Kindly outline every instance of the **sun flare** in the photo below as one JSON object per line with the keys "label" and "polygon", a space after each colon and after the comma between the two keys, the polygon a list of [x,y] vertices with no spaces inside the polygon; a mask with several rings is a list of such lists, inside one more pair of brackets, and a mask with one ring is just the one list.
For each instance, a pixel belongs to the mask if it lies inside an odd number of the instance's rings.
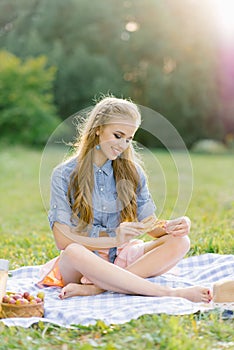
{"label": "sun flare", "polygon": [[232,0],[214,0],[212,3],[214,7],[216,17],[219,28],[222,34],[223,35],[228,38],[232,37],[234,41],[234,1]]}

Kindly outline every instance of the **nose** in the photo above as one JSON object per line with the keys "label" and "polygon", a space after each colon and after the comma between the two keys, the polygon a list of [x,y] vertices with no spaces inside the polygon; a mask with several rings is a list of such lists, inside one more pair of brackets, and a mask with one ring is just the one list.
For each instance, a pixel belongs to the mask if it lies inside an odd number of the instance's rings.
{"label": "nose", "polygon": [[119,147],[121,147],[121,151],[122,150],[126,149],[128,145],[127,140],[128,139],[125,139],[124,137],[120,139],[119,142]]}

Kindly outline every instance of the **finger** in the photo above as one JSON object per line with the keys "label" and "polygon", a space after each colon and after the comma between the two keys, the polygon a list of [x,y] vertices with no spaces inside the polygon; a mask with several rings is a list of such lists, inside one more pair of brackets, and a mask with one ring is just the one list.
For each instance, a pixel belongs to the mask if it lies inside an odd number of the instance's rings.
{"label": "finger", "polygon": [[172,221],[174,222],[170,222],[166,224],[166,227],[167,231],[171,231],[183,229],[189,229],[190,226],[189,226],[187,222],[183,221],[177,222]]}
{"label": "finger", "polygon": [[189,217],[185,216],[186,217],[183,217],[184,220],[190,228],[191,225],[191,221]]}
{"label": "finger", "polygon": [[123,234],[125,235],[129,235],[134,236],[142,234],[142,231],[140,230],[132,229],[128,229],[130,230],[125,230]]}
{"label": "finger", "polygon": [[142,229],[140,230],[144,229],[145,225],[143,223],[139,222],[135,223],[131,223],[133,224],[129,227],[131,227],[135,229],[139,230]]}
{"label": "finger", "polygon": [[191,226],[191,222],[189,218],[185,216],[183,217],[181,217],[174,220],[172,220],[172,224],[179,225],[183,225],[187,227],[190,227]]}
{"label": "finger", "polygon": [[149,217],[148,217],[142,220],[141,222],[143,222],[145,224],[144,229],[143,229],[145,233],[151,232],[152,231],[156,229],[156,228],[160,228],[165,230],[166,226],[166,220],[158,220],[154,215]]}
{"label": "finger", "polygon": [[173,231],[171,234],[175,237],[182,237],[188,234],[189,233],[185,230],[181,229],[182,230]]}
{"label": "finger", "polygon": [[120,226],[129,227],[142,228],[144,227],[144,223],[140,222],[122,222],[120,225]]}
{"label": "finger", "polygon": [[179,231],[183,231],[182,230],[188,234],[190,230],[190,227],[188,225],[180,224],[182,225],[178,225],[174,227],[175,228],[171,230],[171,233],[175,233]]}
{"label": "finger", "polygon": [[132,231],[136,231],[141,232],[144,230],[144,225],[140,223],[130,223],[130,225],[121,225],[121,231],[123,232],[130,231],[128,232]]}
{"label": "finger", "polygon": [[169,234],[175,233],[176,232],[180,230],[181,230],[181,226],[179,225],[175,225],[177,226],[166,227],[166,232]]}
{"label": "finger", "polygon": [[130,233],[128,234],[129,233],[122,235],[119,237],[118,236],[118,241],[120,245],[124,244],[124,243],[128,242],[133,239],[135,239],[138,235],[139,237],[139,233]]}
{"label": "finger", "polygon": [[151,220],[156,220],[156,217],[154,215],[150,215],[152,216],[149,216],[141,220],[141,222],[146,223],[153,221]]}
{"label": "finger", "polygon": [[173,229],[173,228],[178,226],[182,224],[182,220],[180,219],[174,219],[172,220],[168,220],[167,223],[167,228],[169,229]]}

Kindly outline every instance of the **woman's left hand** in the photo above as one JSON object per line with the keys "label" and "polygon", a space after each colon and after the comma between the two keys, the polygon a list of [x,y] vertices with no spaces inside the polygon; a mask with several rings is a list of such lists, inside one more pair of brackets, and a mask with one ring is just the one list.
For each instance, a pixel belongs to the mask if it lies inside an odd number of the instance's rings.
{"label": "woman's left hand", "polygon": [[190,231],[191,223],[190,219],[186,216],[185,216],[170,220],[167,220],[166,225],[166,232],[167,234],[171,234],[176,237],[182,237],[188,235]]}

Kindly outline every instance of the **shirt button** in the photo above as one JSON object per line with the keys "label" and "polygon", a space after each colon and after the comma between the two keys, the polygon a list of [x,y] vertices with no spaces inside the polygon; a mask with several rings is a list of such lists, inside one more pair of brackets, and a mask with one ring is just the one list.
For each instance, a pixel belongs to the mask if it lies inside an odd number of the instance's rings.
{"label": "shirt button", "polygon": [[57,208],[57,205],[55,204],[54,203],[53,208]]}
{"label": "shirt button", "polygon": [[106,210],[106,208],[107,207],[103,206],[103,210]]}
{"label": "shirt button", "polygon": [[105,189],[102,187],[101,186],[100,191],[103,191]]}
{"label": "shirt button", "polygon": [[102,170],[100,169],[97,171],[100,173],[102,173]]}

